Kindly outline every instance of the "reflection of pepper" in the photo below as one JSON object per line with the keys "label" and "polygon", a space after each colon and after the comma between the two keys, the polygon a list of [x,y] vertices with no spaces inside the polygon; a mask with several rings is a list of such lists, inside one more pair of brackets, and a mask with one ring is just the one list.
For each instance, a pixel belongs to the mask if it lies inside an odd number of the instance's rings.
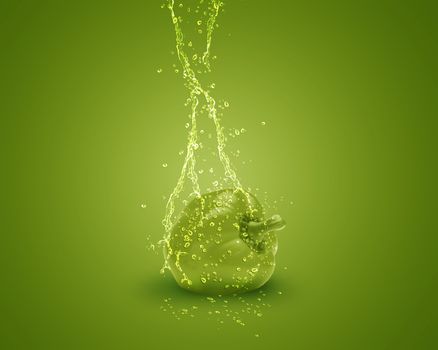
{"label": "reflection of pepper", "polygon": [[241,190],[226,189],[205,194],[199,198],[193,199],[184,209],[171,231],[169,242],[164,251],[168,264],[173,275],[180,286],[195,292],[210,294],[225,294],[248,291],[259,288],[268,281],[274,271],[275,265],[275,256],[278,244],[275,232],[284,228],[285,223],[279,215],[275,215],[266,220],[262,206],[254,196]]}

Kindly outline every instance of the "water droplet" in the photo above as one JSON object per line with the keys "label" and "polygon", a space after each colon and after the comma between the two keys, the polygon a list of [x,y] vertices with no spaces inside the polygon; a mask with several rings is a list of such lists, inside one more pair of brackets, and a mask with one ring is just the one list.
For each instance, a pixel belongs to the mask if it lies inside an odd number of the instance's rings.
{"label": "water droplet", "polygon": [[173,20],[172,20],[174,24],[176,24],[178,20],[176,17],[173,17]]}
{"label": "water droplet", "polygon": [[197,33],[198,32],[200,34],[202,34],[203,30],[202,32],[202,29],[198,29]]}
{"label": "water droplet", "polygon": [[240,131],[242,134],[246,132],[246,129],[242,128]]}
{"label": "water droplet", "polygon": [[147,207],[147,205],[145,204],[141,204],[141,208],[143,208],[143,209]]}
{"label": "water droplet", "polygon": [[213,184],[213,186],[217,187],[219,184],[219,182],[218,181],[214,181]]}
{"label": "water droplet", "polygon": [[192,58],[195,62],[198,58],[197,54],[194,54]]}
{"label": "water droplet", "polygon": [[194,46],[193,45],[193,44],[190,40],[188,43],[189,48],[190,47]]}
{"label": "water droplet", "polygon": [[227,109],[229,107],[229,103],[230,102],[226,101],[225,100],[224,105]]}
{"label": "water droplet", "polygon": [[262,121],[261,124],[263,126],[267,125],[266,124],[266,122]]}
{"label": "water droplet", "polygon": [[214,222],[210,222],[210,226],[212,227],[216,225],[215,224]]}
{"label": "water droplet", "polygon": [[209,171],[211,173],[213,173],[214,172],[213,168],[210,168]]}
{"label": "water droplet", "polygon": [[259,334],[255,334],[255,337],[258,338],[261,336]]}
{"label": "water droplet", "polygon": [[277,294],[282,295],[282,292],[280,291],[277,292],[279,293]]}
{"label": "water droplet", "polygon": [[214,89],[215,87],[215,83],[212,83],[210,86],[210,88]]}
{"label": "water droplet", "polygon": [[198,20],[197,23],[198,25],[202,25],[202,20]]}
{"label": "water droplet", "polygon": [[201,277],[201,282],[205,284],[207,281],[204,277]]}
{"label": "water droplet", "polygon": [[235,135],[238,136],[240,135],[240,131],[237,129],[235,129]]}
{"label": "water droplet", "polygon": [[187,124],[186,122],[185,127],[187,130],[190,126],[190,124],[188,123]]}
{"label": "water droplet", "polygon": [[163,163],[162,166],[163,168],[167,168],[168,166],[168,164],[167,163]]}
{"label": "water droplet", "polygon": [[158,74],[162,73],[163,69],[162,71],[162,68],[158,68],[157,71],[157,73],[160,73]]}
{"label": "water droplet", "polygon": [[178,155],[179,154],[181,157],[184,153],[184,152],[183,150],[179,151]]}

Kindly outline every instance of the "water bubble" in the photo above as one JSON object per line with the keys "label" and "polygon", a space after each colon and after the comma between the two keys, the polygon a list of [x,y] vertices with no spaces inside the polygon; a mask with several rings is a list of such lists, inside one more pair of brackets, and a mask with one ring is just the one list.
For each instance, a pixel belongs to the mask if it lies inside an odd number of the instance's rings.
{"label": "water bubble", "polygon": [[195,62],[198,58],[197,54],[194,54],[192,58]]}
{"label": "water bubble", "polygon": [[198,25],[202,25],[202,20],[198,20],[197,23]]}
{"label": "water bubble", "polygon": [[202,34],[203,30],[202,32],[202,29],[198,29],[197,33],[198,32],[200,34]]}
{"label": "water bubble", "polygon": [[178,5],[181,9],[183,6],[183,4],[181,3]]}
{"label": "water bubble", "polygon": [[204,134],[205,132],[202,128],[200,131],[200,134]]}
{"label": "water bubble", "polygon": [[162,68],[158,68],[157,70],[157,74],[158,72],[159,74],[163,72],[163,69]]}
{"label": "water bubble", "polygon": [[267,125],[266,124],[266,122],[262,121],[261,124],[263,126]]}
{"label": "water bubble", "polygon": [[176,24],[178,20],[176,17],[173,17],[173,20],[172,20],[174,24]]}
{"label": "water bubble", "polygon": [[187,124],[186,122],[185,127],[187,130],[190,126],[190,124],[188,123]]}
{"label": "water bubble", "polygon": [[234,129],[236,130],[234,131],[236,136],[239,136],[240,135],[240,131],[238,129]]}
{"label": "water bubble", "polygon": [[201,277],[201,282],[205,284],[207,281],[204,277]]}
{"label": "water bubble", "polygon": [[142,205],[141,203],[141,208],[145,209],[147,206],[147,205],[143,203]]}
{"label": "water bubble", "polygon": [[218,181],[214,181],[213,184],[213,186],[217,187],[219,184],[219,182]]}
{"label": "water bubble", "polygon": [[189,41],[188,44],[189,47],[192,47],[193,45],[192,41]]}
{"label": "water bubble", "polygon": [[167,168],[168,166],[168,164],[167,163],[163,163],[162,166],[163,168]]}
{"label": "water bubble", "polygon": [[224,105],[227,109],[229,107],[229,103],[230,102],[226,101],[225,100]]}
{"label": "water bubble", "polygon": [[184,153],[184,152],[183,150],[179,151],[178,155],[179,154],[181,157]]}
{"label": "water bubble", "polygon": [[213,173],[214,172],[213,168],[210,168],[209,171],[209,173]]}
{"label": "water bubble", "polygon": [[246,129],[242,128],[240,131],[242,134],[246,132]]}

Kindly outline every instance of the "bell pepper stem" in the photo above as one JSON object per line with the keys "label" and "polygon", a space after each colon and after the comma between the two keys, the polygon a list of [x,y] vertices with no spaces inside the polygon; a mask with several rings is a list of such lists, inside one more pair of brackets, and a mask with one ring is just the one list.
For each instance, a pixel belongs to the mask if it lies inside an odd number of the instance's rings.
{"label": "bell pepper stem", "polygon": [[278,231],[282,230],[286,224],[284,220],[282,219],[280,215],[273,215],[272,217],[264,221],[259,222],[251,221],[247,222],[244,228],[245,233],[247,234],[249,238],[256,242],[262,240],[264,235],[269,232]]}

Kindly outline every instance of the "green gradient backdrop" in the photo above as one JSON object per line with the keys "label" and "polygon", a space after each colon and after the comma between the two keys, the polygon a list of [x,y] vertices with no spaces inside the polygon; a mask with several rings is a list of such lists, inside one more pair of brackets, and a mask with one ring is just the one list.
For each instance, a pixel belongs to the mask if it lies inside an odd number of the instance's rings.
{"label": "green gradient backdrop", "polygon": [[238,141],[243,156],[254,162],[237,168],[244,183],[267,190],[273,198],[288,198],[278,209],[288,222],[287,230],[281,232],[278,264],[289,269],[278,271],[267,288],[284,291],[282,297],[268,296],[273,307],[260,319],[244,327],[229,323],[220,328],[202,317],[178,321],[158,309],[167,295],[183,306],[198,297],[180,291],[170,279],[159,276],[160,258],[145,252],[147,233],[157,240],[162,232],[163,198],[174,186],[182,162],[178,154],[186,139],[184,101],[187,96],[180,76],[170,72],[174,39],[168,13],[155,1],[0,1],[0,104],[3,176],[1,254],[0,349],[86,349],[225,348],[356,349],[432,349],[437,347],[436,180],[436,108],[437,92],[436,7],[433,1],[228,1],[214,42],[216,95],[232,102],[223,124],[248,128],[248,133]]}

